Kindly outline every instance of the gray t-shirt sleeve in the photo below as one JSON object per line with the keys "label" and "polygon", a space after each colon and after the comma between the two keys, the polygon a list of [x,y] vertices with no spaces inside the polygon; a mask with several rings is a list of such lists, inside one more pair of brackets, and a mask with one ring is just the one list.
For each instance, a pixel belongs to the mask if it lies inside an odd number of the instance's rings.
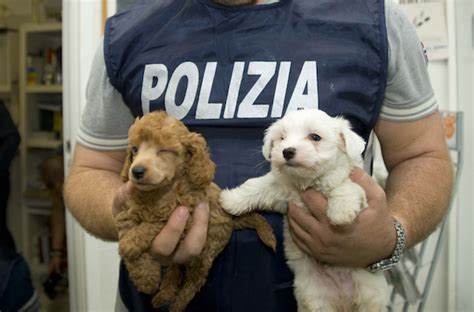
{"label": "gray t-shirt sleeve", "polygon": [[111,84],[107,75],[103,51],[103,41],[99,46],[96,52],[91,69],[86,91],[86,104],[82,112],[81,120],[77,138],[78,143],[92,149],[99,150],[118,150],[125,149],[127,145],[128,130],[130,126],[134,121],[133,116],[128,108],[124,103],[121,95]]}
{"label": "gray t-shirt sleeve", "polygon": [[438,105],[435,98],[427,69],[427,64],[423,48],[413,25],[407,18],[399,5],[390,0],[386,0],[385,2],[389,51],[389,58],[387,84],[385,93],[385,97],[381,111],[380,118],[392,121],[412,121],[420,119],[430,115],[438,109]]}

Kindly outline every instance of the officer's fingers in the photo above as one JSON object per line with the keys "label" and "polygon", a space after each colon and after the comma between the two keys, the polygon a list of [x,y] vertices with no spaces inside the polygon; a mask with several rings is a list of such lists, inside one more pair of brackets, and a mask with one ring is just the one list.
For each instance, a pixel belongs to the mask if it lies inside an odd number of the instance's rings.
{"label": "officer's fingers", "polygon": [[306,254],[310,255],[311,253],[310,249],[307,245],[307,242],[310,240],[311,236],[305,231],[293,220],[289,218],[288,217],[288,222],[290,233],[292,237],[292,238],[299,248],[303,250]]}
{"label": "officer's fingers", "polygon": [[310,250],[294,233],[290,231],[290,235],[291,235],[293,240],[298,247],[306,254],[311,256],[311,252]]}
{"label": "officer's fingers", "polygon": [[310,236],[313,236],[317,231],[320,222],[311,214],[305,211],[301,208],[292,203],[288,203],[288,216],[289,220],[295,223],[304,231]]}
{"label": "officer's fingers", "polygon": [[301,193],[301,197],[304,203],[309,210],[313,216],[321,222],[328,221],[327,216],[327,199],[320,193],[314,190],[309,189]]}
{"label": "officer's fingers", "polygon": [[182,264],[187,262],[191,259],[195,257],[199,256],[205,244],[207,236],[207,232],[209,220],[209,205],[206,203],[200,203],[195,209],[193,213],[193,221],[191,227],[187,233],[184,239],[177,249],[175,254],[173,257],[174,262]]}
{"label": "officer's fingers", "polygon": [[182,234],[185,228],[186,222],[189,215],[188,209],[185,207],[178,207],[172,214],[169,219],[167,223],[153,241],[151,246],[150,253],[158,258],[168,257],[173,254],[174,251],[180,240]]}
{"label": "officer's fingers", "polygon": [[385,194],[381,186],[369,175],[361,168],[355,167],[352,171],[350,176],[351,180],[359,185],[365,190],[366,196],[368,200],[381,197]]}

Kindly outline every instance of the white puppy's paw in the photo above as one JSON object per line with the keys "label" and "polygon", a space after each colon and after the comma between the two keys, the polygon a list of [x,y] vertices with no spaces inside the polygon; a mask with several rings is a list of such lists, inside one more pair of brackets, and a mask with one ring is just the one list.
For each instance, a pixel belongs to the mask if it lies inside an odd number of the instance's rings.
{"label": "white puppy's paw", "polygon": [[328,208],[327,215],[331,223],[335,225],[340,225],[353,223],[362,209],[368,208],[368,206],[364,190],[359,186],[352,182],[342,184],[342,185],[334,190],[328,198]]}
{"label": "white puppy's paw", "polygon": [[327,213],[327,215],[329,219],[332,224],[337,225],[349,224],[353,222],[356,218],[360,210],[355,209],[346,207],[337,207],[337,205],[329,205]]}
{"label": "white puppy's paw", "polygon": [[246,212],[245,207],[242,202],[242,196],[239,196],[239,192],[238,191],[234,189],[235,190],[223,190],[220,194],[219,201],[222,208],[228,213],[232,215],[238,216]]}
{"label": "white puppy's paw", "polygon": [[354,222],[361,210],[367,207],[367,202],[364,196],[359,198],[353,197],[347,197],[349,198],[328,199],[328,208],[327,215],[329,219],[332,224],[337,225],[350,224]]}

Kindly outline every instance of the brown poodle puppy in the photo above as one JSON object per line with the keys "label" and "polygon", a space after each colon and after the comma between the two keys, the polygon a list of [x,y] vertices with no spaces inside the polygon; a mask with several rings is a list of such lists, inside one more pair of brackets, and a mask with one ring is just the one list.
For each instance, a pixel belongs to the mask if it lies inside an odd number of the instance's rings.
{"label": "brown poodle puppy", "polygon": [[[122,171],[122,179],[126,181],[131,180],[134,186],[131,200],[127,204],[127,209],[116,215],[116,222],[119,233],[119,251],[133,281],[138,289],[145,293],[154,293],[159,287],[160,291],[153,298],[152,303],[155,308],[170,303],[170,311],[182,311],[204,284],[214,259],[228,243],[234,229],[253,228],[265,244],[275,250],[276,241],[271,228],[264,218],[258,214],[253,213],[237,217],[227,214],[220,206],[218,200],[221,189],[213,183],[215,167],[209,156],[206,142],[200,134],[190,132],[183,123],[163,112],[154,112],[136,120],[129,131],[129,143],[127,160]],[[173,264],[167,268],[161,281],[162,267],[149,253],[152,241],[164,226],[172,213],[179,206],[189,207],[191,217],[193,208],[202,202],[209,202],[209,222],[206,242],[200,256],[183,265]],[[184,233],[186,233],[192,224],[190,217]]]}

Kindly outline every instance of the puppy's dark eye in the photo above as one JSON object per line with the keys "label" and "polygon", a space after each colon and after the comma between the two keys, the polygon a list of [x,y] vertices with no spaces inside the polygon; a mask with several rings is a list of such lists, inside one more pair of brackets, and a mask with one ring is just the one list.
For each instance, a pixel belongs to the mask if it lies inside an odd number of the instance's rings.
{"label": "puppy's dark eye", "polygon": [[321,138],[318,134],[312,133],[308,135],[309,138],[314,141],[320,141],[321,139]]}
{"label": "puppy's dark eye", "polygon": [[131,149],[132,154],[135,155],[138,151],[138,147],[134,146],[132,146]]}

